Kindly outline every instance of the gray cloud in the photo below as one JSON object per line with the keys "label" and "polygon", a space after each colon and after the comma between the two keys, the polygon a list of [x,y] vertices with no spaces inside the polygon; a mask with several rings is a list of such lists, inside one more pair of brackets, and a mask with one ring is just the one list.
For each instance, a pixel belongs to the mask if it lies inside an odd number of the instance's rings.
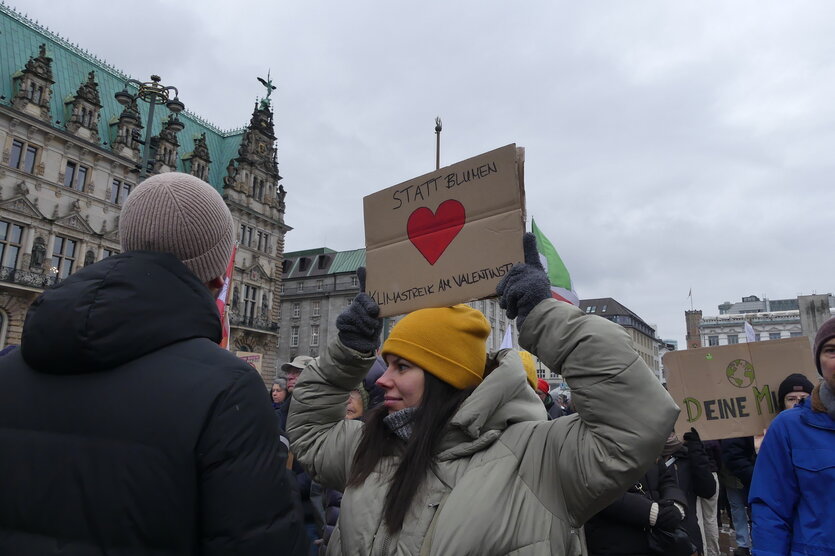
{"label": "gray cloud", "polygon": [[578,3],[427,2],[408,4],[362,0],[349,3],[154,1],[148,8],[125,2],[26,0],[29,15],[138,78],[157,73],[178,86],[190,109],[226,129],[246,124],[260,88],[254,78],[270,69],[279,86],[275,99],[280,168],[288,193],[288,251],[326,245],[339,250],[363,246],[362,196],[433,169],[435,115],[444,118],[442,161],[447,164],[514,141],[527,148],[526,183],[529,210],[559,249],[582,297],[613,296],[683,345],[687,292],[692,286],[696,307],[712,315],[718,303],[751,293],[776,298],[830,290],[834,264],[818,245],[826,207],[832,204],[835,76],[831,59],[835,6],[822,2]]}

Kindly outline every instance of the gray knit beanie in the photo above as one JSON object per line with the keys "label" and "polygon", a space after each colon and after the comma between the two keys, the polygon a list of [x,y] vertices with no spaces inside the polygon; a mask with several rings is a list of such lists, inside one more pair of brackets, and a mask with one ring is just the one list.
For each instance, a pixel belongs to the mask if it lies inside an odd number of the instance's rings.
{"label": "gray knit beanie", "polygon": [[203,282],[223,276],[231,254],[234,236],[233,220],[230,212],[219,193],[207,183],[193,176],[182,173],[171,172],[155,175],[145,180],[129,195],[123,206],[119,222],[120,243],[123,251],[140,250],[166,252],[174,255]]}

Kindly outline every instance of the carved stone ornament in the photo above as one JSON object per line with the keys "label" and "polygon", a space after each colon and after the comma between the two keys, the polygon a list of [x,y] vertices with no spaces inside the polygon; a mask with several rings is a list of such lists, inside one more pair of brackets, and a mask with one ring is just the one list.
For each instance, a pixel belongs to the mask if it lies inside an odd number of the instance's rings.
{"label": "carved stone ornament", "polygon": [[88,74],[88,78],[86,82],[80,86],[76,93],[76,98],[86,101],[91,104],[95,105],[98,109],[101,107],[99,91],[98,90],[98,84],[95,80],[95,71],[90,71]]}
{"label": "carved stone ornament", "polygon": [[199,158],[211,164],[210,154],[206,141],[206,135],[204,131],[200,136],[196,137],[194,141],[194,149],[192,152],[192,157]]}
{"label": "carved stone ornament", "polygon": [[41,268],[45,260],[46,248],[46,243],[43,237],[37,236],[34,241],[32,251],[32,255],[30,263],[30,268]]}

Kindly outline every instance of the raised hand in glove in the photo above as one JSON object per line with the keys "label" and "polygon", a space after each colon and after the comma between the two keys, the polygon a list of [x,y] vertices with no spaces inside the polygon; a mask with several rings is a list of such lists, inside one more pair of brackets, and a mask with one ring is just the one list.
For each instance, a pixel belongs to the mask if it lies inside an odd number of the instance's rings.
{"label": "raised hand in glove", "polygon": [[535,236],[530,233],[525,233],[523,240],[525,263],[514,265],[509,272],[498,285],[496,291],[499,298],[501,308],[506,310],[508,318],[517,318],[517,328],[521,328],[526,317],[535,306],[543,300],[551,297],[550,283],[540,261]]}
{"label": "raised hand in glove", "polygon": [[362,353],[371,353],[379,347],[383,323],[379,316],[379,306],[372,298],[365,293],[366,271],[365,267],[359,267],[356,272],[358,279],[360,291],[351,304],[337,317],[336,324],[339,339],[346,347]]}
{"label": "raised hand in glove", "polygon": [[654,527],[667,531],[674,531],[684,517],[681,510],[675,504],[672,500],[663,500],[658,503],[659,507],[658,515]]}
{"label": "raised hand in glove", "polygon": [[692,426],[690,432],[684,433],[683,437],[682,437],[685,443],[693,442],[697,442],[701,443],[701,440],[698,431]]}

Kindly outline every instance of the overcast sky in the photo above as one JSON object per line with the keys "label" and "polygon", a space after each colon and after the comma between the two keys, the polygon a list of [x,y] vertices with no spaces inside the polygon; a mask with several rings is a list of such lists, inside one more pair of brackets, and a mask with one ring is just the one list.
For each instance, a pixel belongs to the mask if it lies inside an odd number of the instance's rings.
{"label": "overcast sky", "polygon": [[285,0],[277,2],[194,0],[95,1],[11,0],[11,6],[139,79],[156,73],[177,87],[188,108],[224,129],[247,124],[255,98],[264,91],[255,79],[270,70],[279,89],[274,93],[280,169],[288,194],[286,251],[326,246],[340,251],[364,247],[362,196],[434,169],[434,116],[443,117],[442,166],[514,142],[526,148],[526,192],[529,212],[562,254],[581,298],[613,297],[658,327],[658,335],[684,343],[684,314],[692,287],[694,307],[712,316],[721,302],[752,294],[774,299],[834,291],[835,259],[823,241],[827,206],[832,208],[835,148],[835,4],[823,1],[577,2],[424,1],[420,2]]}

